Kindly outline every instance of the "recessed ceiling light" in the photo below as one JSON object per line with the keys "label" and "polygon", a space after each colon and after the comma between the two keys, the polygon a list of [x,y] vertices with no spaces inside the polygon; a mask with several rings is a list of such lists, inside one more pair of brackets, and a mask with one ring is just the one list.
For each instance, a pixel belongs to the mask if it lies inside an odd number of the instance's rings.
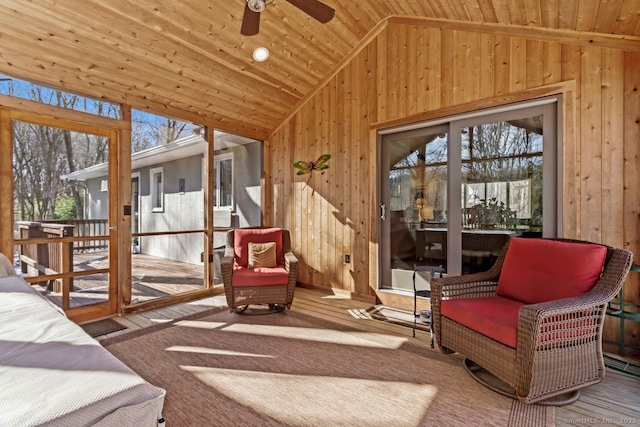
{"label": "recessed ceiling light", "polygon": [[269,52],[267,48],[263,47],[259,47],[254,50],[253,55],[253,59],[257,62],[263,62],[267,60],[269,56]]}

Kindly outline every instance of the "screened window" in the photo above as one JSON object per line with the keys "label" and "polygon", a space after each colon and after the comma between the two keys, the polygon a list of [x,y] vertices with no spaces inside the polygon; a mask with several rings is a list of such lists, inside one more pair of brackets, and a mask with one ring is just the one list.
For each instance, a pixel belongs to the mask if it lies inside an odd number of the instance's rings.
{"label": "screened window", "polygon": [[53,89],[40,84],[30,82],[0,74],[0,94],[6,95],[64,108],[71,110],[84,112],[104,117],[116,119],[121,119],[121,105],[74,94],[68,93],[57,89]]}

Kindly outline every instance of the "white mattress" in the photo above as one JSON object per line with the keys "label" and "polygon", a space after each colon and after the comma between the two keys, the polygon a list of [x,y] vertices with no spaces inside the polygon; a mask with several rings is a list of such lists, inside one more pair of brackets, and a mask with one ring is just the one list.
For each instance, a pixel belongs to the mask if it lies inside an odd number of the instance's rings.
{"label": "white mattress", "polygon": [[150,384],[130,369],[64,315],[57,307],[41,296],[20,278],[15,277],[0,278],[0,426],[14,426],[19,427],[40,425],[55,426],[156,426],[163,407],[165,391]]}

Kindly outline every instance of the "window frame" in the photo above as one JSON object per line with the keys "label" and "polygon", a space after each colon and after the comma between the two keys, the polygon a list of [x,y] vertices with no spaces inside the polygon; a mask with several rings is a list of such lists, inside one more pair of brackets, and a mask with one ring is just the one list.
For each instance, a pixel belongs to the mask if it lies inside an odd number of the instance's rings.
{"label": "window frame", "polygon": [[543,114],[545,118],[543,136],[545,145],[542,152],[543,164],[543,182],[542,195],[544,209],[542,215],[542,237],[562,236],[562,155],[562,114],[563,96],[559,94],[536,99],[498,106],[440,118],[433,120],[378,131],[378,149],[377,164],[382,172],[377,183],[381,214],[378,224],[378,242],[386,242],[378,248],[378,269],[379,276],[377,288],[383,290],[394,290],[394,284],[389,260],[391,256],[390,240],[391,226],[386,214],[387,206],[391,206],[390,182],[385,165],[389,163],[389,154],[388,145],[396,141],[439,132],[445,132],[447,136],[447,187],[445,196],[447,216],[447,258],[449,262],[447,272],[450,276],[462,274],[461,256],[462,250],[462,204],[461,189],[463,189],[462,174],[462,129],[496,121],[509,121],[523,116]]}
{"label": "window frame", "polygon": [[[155,168],[151,168],[149,172],[150,180],[151,211],[152,212],[164,212],[164,176],[163,167],[157,167]],[[160,193],[159,196],[156,192],[154,176],[159,173],[160,175]]]}
{"label": "window frame", "polygon": [[[213,190],[215,194],[214,201],[215,199],[214,210],[234,210],[235,202],[235,169],[234,153],[225,153],[223,154],[215,155],[213,165],[214,179],[215,185]],[[222,200],[221,193],[221,178],[220,180],[221,170],[220,166],[223,161],[227,161],[231,160],[231,200],[229,205],[221,205],[220,202]]]}

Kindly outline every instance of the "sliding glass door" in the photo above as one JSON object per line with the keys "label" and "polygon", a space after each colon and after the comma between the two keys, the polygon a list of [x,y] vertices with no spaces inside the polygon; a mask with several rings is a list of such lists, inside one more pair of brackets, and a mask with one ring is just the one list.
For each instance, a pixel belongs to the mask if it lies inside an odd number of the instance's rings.
{"label": "sliding glass door", "polygon": [[451,118],[432,125],[427,123],[415,129],[382,134],[380,150],[381,173],[379,185],[381,201],[380,229],[380,286],[389,289],[412,289],[413,270],[420,267],[455,274],[483,271],[491,266],[506,241],[512,236],[554,236],[558,234],[557,223],[557,122],[556,117],[557,102],[555,98],[524,105]]}

